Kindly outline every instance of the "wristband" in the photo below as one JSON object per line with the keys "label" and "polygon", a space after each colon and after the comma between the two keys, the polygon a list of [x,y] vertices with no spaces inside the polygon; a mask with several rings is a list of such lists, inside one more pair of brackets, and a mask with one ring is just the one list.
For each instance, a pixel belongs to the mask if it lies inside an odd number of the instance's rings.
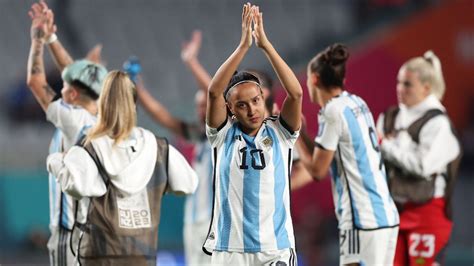
{"label": "wristband", "polygon": [[49,36],[49,37],[45,42],[46,44],[50,44],[56,41],[57,41],[58,38],[56,34],[54,32],[53,34]]}

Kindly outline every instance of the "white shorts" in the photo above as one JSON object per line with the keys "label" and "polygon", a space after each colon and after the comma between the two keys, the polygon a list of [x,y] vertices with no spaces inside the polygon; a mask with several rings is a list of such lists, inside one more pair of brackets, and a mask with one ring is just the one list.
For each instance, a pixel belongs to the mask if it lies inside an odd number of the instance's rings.
{"label": "white shorts", "polygon": [[386,266],[393,265],[399,227],[393,227],[367,231],[354,229],[346,230],[339,230],[340,256],[340,265],[344,265],[354,263],[358,263],[361,265],[381,265]]}
{"label": "white shorts", "polygon": [[209,221],[204,222],[184,224],[183,236],[184,238],[184,246],[186,265],[211,265],[211,256],[204,253],[202,249],[203,244],[207,236],[209,228]]}
{"label": "white shorts", "polygon": [[213,251],[212,256],[212,265],[223,265],[227,266],[236,265],[256,265],[289,266],[297,266],[297,258],[294,249],[284,249],[286,250],[267,251],[252,253],[235,252],[219,251]]}
{"label": "white shorts", "polygon": [[61,227],[58,227],[51,230],[51,236],[48,241],[47,245],[49,252],[50,261],[50,265],[55,266],[59,266],[74,265],[76,262],[75,257],[71,250],[70,242],[71,232]]}

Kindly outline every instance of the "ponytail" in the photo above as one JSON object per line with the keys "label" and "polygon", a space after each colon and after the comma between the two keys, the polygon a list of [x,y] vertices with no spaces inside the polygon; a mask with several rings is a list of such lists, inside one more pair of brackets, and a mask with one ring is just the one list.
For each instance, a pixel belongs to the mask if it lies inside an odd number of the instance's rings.
{"label": "ponytail", "polygon": [[445,92],[445,82],[443,76],[442,70],[441,63],[438,57],[430,50],[426,52],[425,52],[423,56],[423,58],[429,62],[433,68],[435,76],[434,74],[435,79],[434,83],[432,87],[432,94],[436,96],[440,101],[442,100]]}

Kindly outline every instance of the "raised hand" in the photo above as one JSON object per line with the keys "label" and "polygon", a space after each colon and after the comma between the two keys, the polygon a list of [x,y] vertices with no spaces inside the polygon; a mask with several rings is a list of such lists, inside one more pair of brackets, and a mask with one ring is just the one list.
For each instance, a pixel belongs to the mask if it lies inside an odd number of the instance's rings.
{"label": "raised hand", "polygon": [[256,8],[249,3],[245,4],[244,4],[243,8],[242,17],[242,35],[240,43],[240,46],[248,48],[252,45],[252,24],[253,10]]}
{"label": "raised hand", "polygon": [[28,14],[32,20],[31,33],[31,38],[34,39],[43,41],[48,39],[51,35],[55,33],[57,29],[56,25],[54,23],[54,15],[52,11],[48,7],[44,1],[40,1],[39,3],[34,3],[31,8]]}
{"label": "raised hand", "polygon": [[184,62],[186,62],[192,59],[197,58],[201,45],[202,39],[202,35],[200,30],[194,30],[190,41],[186,42],[184,42],[182,48],[181,53],[181,57]]}
{"label": "raised hand", "polygon": [[87,54],[85,58],[95,63],[104,65],[105,67],[105,63],[102,59],[102,48],[103,48],[102,44],[98,43],[100,44],[96,44]]}
{"label": "raised hand", "polygon": [[255,40],[256,45],[260,48],[264,48],[268,47],[269,42],[266,36],[263,25],[263,13],[259,11],[259,7],[255,6],[253,10],[253,26],[254,30],[253,30],[252,34]]}

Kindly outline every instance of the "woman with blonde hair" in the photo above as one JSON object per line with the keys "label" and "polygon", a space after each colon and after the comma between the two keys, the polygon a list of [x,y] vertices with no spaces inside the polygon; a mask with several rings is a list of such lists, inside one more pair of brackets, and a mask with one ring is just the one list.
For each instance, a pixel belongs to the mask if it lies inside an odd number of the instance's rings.
{"label": "woman with blonde hair", "polygon": [[136,87],[125,72],[113,71],[106,76],[99,101],[98,120],[96,125],[90,130],[81,146],[74,146],[66,154],[56,153],[49,156],[47,162],[48,170],[56,176],[62,190],[77,199],[90,198],[90,203],[87,217],[77,217],[72,237],[78,236],[78,244],[73,246],[78,260],[81,264],[112,264],[117,262],[143,265],[156,264],[157,240],[161,198],[164,192],[169,191],[182,194],[193,193],[197,185],[197,176],[182,155],[164,139],[155,137],[150,131],[136,126]]}
{"label": "woman with blonde hair", "polygon": [[445,86],[439,58],[432,52],[428,51],[422,56],[410,59],[398,70],[397,85],[398,106],[389,108],[378,120],[378,129],[382,136],[381,149],[387,169],[391,193],[399,208],[400,216],[400,227],[394,265],[434,265],[440,252],[447,244],[452,228],[450,201],[457,173],[457,169],[461,153],[459,142],[454,132],[445,108],[440,101],[445,91]]}

